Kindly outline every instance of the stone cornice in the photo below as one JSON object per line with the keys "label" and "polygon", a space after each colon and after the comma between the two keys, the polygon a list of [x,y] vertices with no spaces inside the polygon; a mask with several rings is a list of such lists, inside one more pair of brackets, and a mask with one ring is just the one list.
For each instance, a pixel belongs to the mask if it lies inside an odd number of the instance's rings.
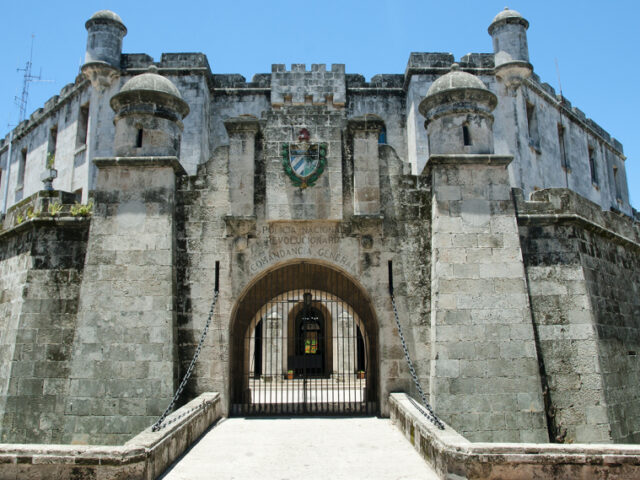
{"label": "stone cornice", "polygon": [[88,226],[91,217],[80,216],[76,217],[68,216],[62,217],[39,217],[31,219],[27,219],[21,223],[5,230],[0,231],[0,241],[3,241],[10,237],[24,233],[39,228],[45,227],[78,228]]}
{"label": "stone cornice", "polygon": [[173,156],[147,156],[143,157],[101,157],[93,159],[94,164],[99,168],[124,166],[125,167],[172,167],[177,175],[186,175],[186,172],[180,163],[177,157]]}
{"label": "stone cornice", "polygon": [[502,166],[506,166],[510,164],[513,159],[513,156],[507,155],[485,154],[434,154],[428,158],[425,168],[430,166],[441,165],[453,166],[458,165],[470,165],[475,164],[479,165]]}

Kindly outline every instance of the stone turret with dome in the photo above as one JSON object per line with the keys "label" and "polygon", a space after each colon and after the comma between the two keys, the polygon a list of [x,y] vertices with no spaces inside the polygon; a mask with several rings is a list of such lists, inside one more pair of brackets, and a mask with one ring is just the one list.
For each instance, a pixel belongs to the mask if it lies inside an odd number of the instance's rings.
{"label": "stone turret with dome", "polygon": [[516,87],[532,74],[533,68],[529,61],[529,56],[526,31],[530,24],[519,12],[506,8],[496,15],[488,28],[488,32],[492,36],[495,60],[495,68],[496,76],[504,82],[507,87]]}
{"label": "stone turret with dome", "polygon": [[451,67],[451,71],[437,79],[431,86],[419,106],[420,113],[426,118],[425,127],[428,133],[430,154],[482,154],[493,153],[493,117],[492,112],[497,104],[497,98],[484,84],[479,78],[469,73],[461,71],[458,64],[454,63]]}
{"label": "stone turret with dome", "polygon": [[126,28],[120,16],[110,10],[101,10],[92,15],[85,24],[88,34],[85,61],[82,67],[82,72],[92,83],[95,88],[107,87],[112,83],[113,79],[119,77],[121,65],[122,41],[127,32]]}
{"label": "stone turret with dome", "polygon": [[182,120],[189,112],[189,106],[183,99],[177,87],[168,79],[158,74],[158,68],[152,65],[147,72],[133,77],[124,84],[118,93],[111,98],[110,104],[115,113],[115,155],[120,156],[177,156],[179,152],[180,138],[183,127]]}

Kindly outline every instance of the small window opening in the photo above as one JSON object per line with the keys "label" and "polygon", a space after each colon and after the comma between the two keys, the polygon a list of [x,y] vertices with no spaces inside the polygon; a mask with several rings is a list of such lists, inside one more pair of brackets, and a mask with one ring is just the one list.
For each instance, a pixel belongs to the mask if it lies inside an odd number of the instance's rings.
{"label": "small window opening", "polygon": [[616,200],[621,202],[622,198],[621,192],[620,179],[619,170],[617,166],[613,166],[613,177],[616,195]]}
{"label": "small window opening", "polygon": [[18,177],[17,188],[22,188],[24,184],[25,173],[26,167],[27,153],[27,149],[26,147],[21,150],[21,155],[18,168]]}
{"label": "small window opening", "polygon": [[589,146],[588,149],[588,153],[590,173],[592,182],[594,185],[598,185],[598,178],[597,174],[596,165],[595,151],[594,147]]}
{"label": "small window opening", "polygon": [[77,127],[76,142],[76,146],[78,147],[86,145],[87,141],[87,137],[89,117],[89,103],[84,104],[86,105],[81,106],[78,114]]}
{"label": "small window opening", "polygon": [[137,132],[136,143],[136,147],[138,148],[142,147],[143,137],[143,130],[142,128],[138,128]]}
{"label": "small window opening", "polygon": [[464,146],[470,146],[471,144],[471,139],[469,129],[467,125],[463,125],[462,128],[463,136]]}
{"label": "small window opening", "polygon": [[535,107],[532,103],[526,101],[526,106],[527,122],[530,146],[539,152],[540,148],[539,139],[538,126],[537,115]]}
{"label": "small window opening", "polygon": [[54,168],[55,155],[56,151],[57,142],[58,126],[56,125],[50,129],[48,145],[47,149],[46,168]]}
{"label": "small window opening", "polygon": [[566,153],[565,136],[565,127],[559,123],[557,127],[559,145],[561,165],[563,168],[568,169],[569,167],[568,158]]}
{"label": "small window opening", "polygon": [[387,144],[387,133],[386,128],[387,127],[383,126],[382,127],[379,134],[378,140],[378,144]]}

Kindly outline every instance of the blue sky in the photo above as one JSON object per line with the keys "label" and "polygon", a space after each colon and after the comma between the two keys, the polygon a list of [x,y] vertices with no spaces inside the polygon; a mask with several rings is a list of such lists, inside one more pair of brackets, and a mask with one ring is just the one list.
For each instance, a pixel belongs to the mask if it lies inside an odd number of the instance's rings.
{"label": "blue sky", "polygon": [[[124,40],[124,53],[148,53],[158,60],[162,52],[204,52],[214,73],[239,73],[250,79],[254,73],[270,72],[272,63],[345,63],[347,73],[362,73],[367,79],[378,73],[403,73],[411,51],[452,52],[457,59],[468,52],[490,52],[492,48],[487,28],[493,18],[505,5],[505,0],[411,1],[395,0],[377,1],[329,0],[321,1],[171,1],[81,1],[48,2],[24,0],[20,2],[4,2],[0,36],[3,73],[0,78],[0,135],[8,133],[8,123],[17,123],[18,111],[13,98],[21,94],[23,72],[16,72],[28,60],[31,34],[35,35],[33,62],[34,72],[51,81],[31,83],[27,116],[76,77],[83,59],[86,39],[85,21],[98,9],[111,9],[120,15],[129,31]],[[640,9],[637,2],[630,0],[611,2],[587,0],[577,1],[508,1],[509,7],[520,11],[530,22],[528,37],[531,63],[542,79],[559,90],[555,63],[558,59],[564,96],[624,144],[631,205],[640,209],[640,141],[635,112],[640,110],[637,80],[640,76],[637,48],[640,44],[640,31],[636,24]]]}

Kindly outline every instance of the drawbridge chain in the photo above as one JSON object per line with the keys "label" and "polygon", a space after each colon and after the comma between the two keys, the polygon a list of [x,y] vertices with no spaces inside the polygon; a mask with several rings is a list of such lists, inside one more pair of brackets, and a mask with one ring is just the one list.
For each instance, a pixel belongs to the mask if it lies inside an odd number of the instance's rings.
{"label": "drawbridge chain", "polygon": [[197,406],[189,410],[165,423],[163,423],[167,416],[170,414],[174,407],[193,371],[195,364],[198,359],[210,326],[218,296],[219,293],[217,287],[216,287],[206,323],[194,355],[184,376],[178,387],[174,396],[170,403],[164,412],[152,426],[152,431],[155,432],[167,426],[195,410],[201,408],[201,406]]}
{"label": "drawbridge chain", "polygon": [[407,364],[414,383],[421,398],[423,404],[427,411],[426,413],[421,407],[419,407],[411,397],[409,397],[412,402],[424,416],[432,422],[435,426],[441,430],[445,430],[445,427],[441,420],[437,417],[427,400],[417,375],[411,359],[400,322],[394,295],[393,292],[393,288],[392,265],[390,260],[389,262],[389,291],[396,323],[399,335]]}

